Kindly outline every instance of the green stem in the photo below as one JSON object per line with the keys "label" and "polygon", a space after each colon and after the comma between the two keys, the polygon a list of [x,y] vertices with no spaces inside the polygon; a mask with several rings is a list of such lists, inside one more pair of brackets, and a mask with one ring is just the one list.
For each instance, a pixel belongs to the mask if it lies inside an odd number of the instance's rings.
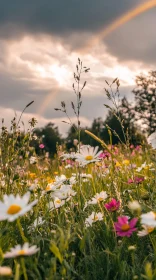
{"label": "green stem", "polygon": [[20,264],[17,262],[15,262],[15,275],[14,280],[19,280],[20,278]]}
{"label": "green stem", "polygon": [[17,219],[17,225],[18,227],[23,241],[26,242],[28,241],[24,234],[20,221],[20,219]]}
{"label": "green stem", "polygon": [[24,278],[24,280],[28,280],[28,277],[26,271],[25,262],[23,256],[21,259],[21,264],[23,272]]}

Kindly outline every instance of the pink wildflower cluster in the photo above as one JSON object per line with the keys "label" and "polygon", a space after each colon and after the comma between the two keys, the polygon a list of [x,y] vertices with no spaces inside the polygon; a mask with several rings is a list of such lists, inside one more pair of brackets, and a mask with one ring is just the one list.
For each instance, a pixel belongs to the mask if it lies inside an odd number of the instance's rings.
{"label": "pink wildflower cluster", "polygon": [[100,159],[104,159],[107,158],[107,160],[110,156],[110,153],[106,151],[102,152],[99,156]]}

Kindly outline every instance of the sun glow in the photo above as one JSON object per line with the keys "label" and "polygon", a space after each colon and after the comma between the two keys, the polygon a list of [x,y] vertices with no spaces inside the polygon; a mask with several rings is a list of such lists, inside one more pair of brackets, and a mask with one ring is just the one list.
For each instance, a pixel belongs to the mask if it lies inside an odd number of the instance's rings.
{"label": "sun glow", "polygon": [[69,80],[71,77],[69,70],[65,68],[67,67],[63,66],[60,66],[53,64],[55,65],[50,66],[50,72],[52,73],[53,77],[58,83],[60,86],[67,85],[69,81]]}
{"label": "sun glow", "polygon": [[36,77],[40,77],[43,79],[53,79],[57,82],[58,86],[63,87],[61,86],[66,87],[69,83],[69,79],[71,78],[71,74],[69,70],[64,66],[60,66],[56,64],[50,65],[46,65],[44,66],[38,65],[33,64],[29,65],[29,69],[30,67]]}

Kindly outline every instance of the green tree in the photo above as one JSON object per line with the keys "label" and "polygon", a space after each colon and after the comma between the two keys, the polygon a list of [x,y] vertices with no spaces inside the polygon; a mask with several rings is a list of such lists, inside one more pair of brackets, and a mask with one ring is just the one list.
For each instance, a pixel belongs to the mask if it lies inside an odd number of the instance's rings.
{"label": "green tree", "polygon": [[[77,139],[78,141],[78,135],[76,129],[75,131],[75,127],[71,126],[68,132],[68,133],[67,137],[65,141],[66,141],[66,146],[68,150],[72,148],[73,150],[75,149],[76,151],[76,148],[74,144],[74,139]],[[81,128],[80,137],[81,143],[83,143],[85,145],[92,145],[92,141],[91,137],[87,134],[85,133],[85,129],[91,130],[89,129],[91,128],[86,127],[85,128]]]}
{"label": "green tree", "polygon": [[[51,157],[56,153],[56,146],[57,142],[59,145],[61,142],[61,137],[58,130],[58,126],[57,128],[53,123],[49,122],[45,127],[41,128],[37,128],[34,130],[34,134],[36,134],[40,140],[45,146],[45,151],[48,152]],[[36,152],[38,155],[40,151],[39,144],[35,142],[37,141],[33,141],[32,145],[36,146],[35,147]]]}
{"label": "green tree", "polygon": [[[138,130],[133,121],[134,115],[135,115],[128,102],[126,98],[123,98],[123,99],[120,104],[118,112],[114,112],[110,110],[109,109],[108,114],[104,122],[104,128],[101,133],[101,137],[106,143],[110,143],[110,136],[108,132],[108,128],[109,126],[112,132],[112,144],[117,144],[121,142],[125,143],[125,140],[128,139],[130,144],[138,145],[145,141],[145,138],[142,133]],[[120,115],[120,120],[122,120],[122,124],[118,118]]]}
{"label": "green tree", "polygon": [[146,128],[146,131],[150,134],[156,130],[156,71],[150,71],[147,76],[142,74],[136,77],[136,87],[133,91],[135,98],[136,105],[135,106],[136,115],[135,117],[137,121],[141,119]]}

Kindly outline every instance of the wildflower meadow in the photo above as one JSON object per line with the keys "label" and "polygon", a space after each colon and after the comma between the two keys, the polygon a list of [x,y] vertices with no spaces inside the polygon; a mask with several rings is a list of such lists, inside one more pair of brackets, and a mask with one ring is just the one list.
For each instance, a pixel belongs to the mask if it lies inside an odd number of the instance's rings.
{"label": "wildflower meadow", "polygon": [[[89,71],[89,68],[83,67],[82,61],[78,60],[77,70],[74,74],[74,81],[73,88],[76,98],[76,103],[71,104],[77,118],[77,124],[70,123],[65,103],[61,102],[61,108],[54,108],[61,113],[65,113],[68,123],[75,127],[77,138],[74,142],[75,148],[67,151],[65,144],[57,147],[57,153],[54,158],[50,158],[46,152],[45,145],[33,132],[37,122],[34,118],[30,120],[28,131],[23,132],[20,128],[22,117],[12,119],[10,130],[6,128],[3,120],[2,123],[0,141],[0,177],[1,181],[0,194],[0,279],[49,280],[58,279],[79,280],[109,280],[113,279],[120,280],[145,279],[150,280],[156,280],[156,151],[155,132],[145,141],[138,145],[132,145],[129,140],[128,133],[124,135],[125,141],[117,145],[111,145],[112,134],[116,132],[107,127],[110,140],[108,145],[101,138],[87,130],[86,134],[98,144],[94,147],[81,142],[81,132],[80,113],[86,81],[81,84],[81,76]],[[113,112],[123,128],[124,124],[118,113],[119,80],[115,79],[114,83],[117,89],[116,93],[106,92],[109,100],[113,102]],[[31,144],[32,140],[36,142],[41,152],[37,155],[34,148]],[[31,106],[32,102],[24,108]]]}

